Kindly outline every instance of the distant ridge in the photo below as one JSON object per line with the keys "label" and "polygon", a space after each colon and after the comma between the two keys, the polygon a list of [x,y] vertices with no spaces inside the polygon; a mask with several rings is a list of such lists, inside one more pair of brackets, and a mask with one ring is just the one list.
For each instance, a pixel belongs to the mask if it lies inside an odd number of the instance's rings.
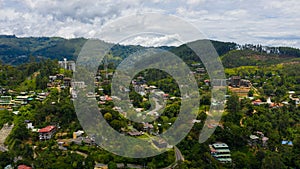
{"label": "distant ridge", "polygon": [[[6,64],[17,65],[28,62],[33,58],[38,61],[47,58],[60,60],[64,58],[71,60],[75,60],[77,57],[82,47],[88,39],[84,38],[65,39],[58,37],[18,37],[14,35],[0,35],[0,60]],[[224,42],[211,40],[212,43],[221,57],[225,67],[234,67],[242,65],[256,65],[261,63],[259,62],[269,63],[265,61],[276,59],[279,63],[287,59],[300,58],[300,50],[295,48],[287,47],[269,47],[265,46],[248,44],[244,45],[240,45],[233,42]],[[112,55],[124,58],[129,54],[142,49],[147,48],[142,46],[126,45],[115,44],[112,50]],[[162,49],[171,51],[179,56],[188,58],[189,55],[193,55],[193,53],[185,44],[178,47],[167,46],[157,47]],[[199,43],[197,41],[190,43]]]}

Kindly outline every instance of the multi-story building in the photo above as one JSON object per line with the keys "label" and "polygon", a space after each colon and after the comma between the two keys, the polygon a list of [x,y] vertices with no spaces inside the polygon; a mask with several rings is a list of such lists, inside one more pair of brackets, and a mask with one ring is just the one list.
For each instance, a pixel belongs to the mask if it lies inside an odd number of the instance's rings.
{"label": "multi-story building", "polygon": [[12,102],[12,97],[10,96],[1,96],[0,99],[0,106],[8,106],[12,105],[11,100]]}
{"label": "multi-story building", "polygon": [[39,139],[42,140],[47,140],[51,139],[54,134],[56,131],[56,126],[48,126],[44,128],[38,130],[39,134]]}
{"label": "multi-story building", "polygon": [[215,143],[211,145],[209,145],[210,147],[211,155],[219,161],[223,163],[231,163],[232,161],[230,151],[228,145],[225,143]]}
{"label": "multi-story building", "polygon": [[67,61],[67,60],[65,57],[63,61],[58,61],[58,63],[60,66],[61,67],[65,69],[70,70],[74,72],[76,69],[75,62],[73,61]]}

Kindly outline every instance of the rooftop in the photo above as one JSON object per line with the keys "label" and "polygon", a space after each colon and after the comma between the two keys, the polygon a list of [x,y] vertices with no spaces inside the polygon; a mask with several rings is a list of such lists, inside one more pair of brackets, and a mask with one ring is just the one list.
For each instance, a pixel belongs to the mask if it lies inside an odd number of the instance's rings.
{"label": "rooftop", "polygon": [[227,144],[223,143],[214,143],[213,146],[215,148],[229,148]]}
{"label": "rooftop", "polygon": [[282,145],[291,145],[292,147],[293,143],[292,141],[283,140],[282,143]]}
{"label": "rooftop", "polygon": [[44,128],[43,128],[38,131],[40,133],[46,133],[50,132],[56,128],[55,126],[48,126]]}
{"label": "rooftop", "polygon": [[24,165],[20,165],[19,164],[18,169],[33,169],[31,167]]}
{"label": "rooftop", "polygon": [[215,152],[222,153],[230,153],[230,150],[228,149],[218,149],[216,150],[215,151]]}
{"label": "rooftop", "polygon": [[250,138],[254,140],[257,139],[259,139],[259,137],[255,135],[250,135]]}

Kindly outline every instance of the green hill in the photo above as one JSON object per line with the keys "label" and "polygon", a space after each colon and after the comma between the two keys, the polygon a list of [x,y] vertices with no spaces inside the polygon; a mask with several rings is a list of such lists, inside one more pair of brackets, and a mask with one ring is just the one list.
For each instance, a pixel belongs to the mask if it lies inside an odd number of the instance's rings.
{"label": "green hill", "polygon": [[221,57],[223,65],[228,68],[232,68],[242,66],[259,66],[277,64],[279,63],[291,61],[293,59],[297,58],[297,56],[290,56],[282,54],[270,54],[262,53],[250,50],[246,49],[248,50],[233,50],[229,52],[222,56]]}
{"label": "green hill", "polygon": [[86,41],[86,39],[82,38],[70,39],[66,39],[55,37],[31,37],[19,38],[14,36],[0,35],[0,59],[5,63],[16,65],[29,61],[30,56],[34,56],[35,59],[47,58],[54,59],[60,59],[64,58],[72,59],[77,56],[81,48]]}
{"label": "green hill", "polygon": [[[17,65],[28,62],[32,59],[34,59],[38,61],[45,58],[56,59],[60,60],[64,58],[75,60],[77,57],[82,47],[88,39],[83,38],[67,39],[56,37],[24,37],[20,38],[13,35],[0,35],[0,60],[6,64]],[[247,44],[242,46],[232,42],[223,42],[210,40],[223,61],[224,66],[229,68],[243,66],[267,65],[279,63],[288,61],[292,59],[300,57],[300,50],[298,49],[287,47],[263,47],[259,45],[251,45]],[[199,62],[200,60],[190,48],[186,45],[182,45],[178,47],[171,47],[163,46],[158,48],[172,52],[185,60],[189,62]],[[111,51],[112,55],[124,58],[137,51],[145,49],[146,47],[129,45],[127,46],[117,44],[113,46]],[[193,43],[200,43],[201,41],[190,42]]]}

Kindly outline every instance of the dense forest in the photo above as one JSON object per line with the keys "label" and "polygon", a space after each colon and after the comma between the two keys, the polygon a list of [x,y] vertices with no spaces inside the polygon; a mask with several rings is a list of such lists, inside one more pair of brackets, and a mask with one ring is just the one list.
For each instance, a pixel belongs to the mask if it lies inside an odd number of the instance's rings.
{"label": "dense forest", "polygon": [[[28,62],[33,59],[37,61],[48,58],[61,60],[66,57],[69,60],[76,60],[77,57],[81,49],[87,40],[84,38],[66,39],[58,37],[17,37],[13,35],[0,35],[0,60],[6,64],[17,65]],[[231,42],[223,42],[211,40],[212,45],[214,46],[218,54],[223,58],[225,67],[232,67],[236,66],[262,64],[259,62],[263,62],[267,59],[270,62],[278,63],[287,58],[300,58],[300,50],[298,49],[287,47],[263,47],[260,45],[251,45],[249,44],[241,45]],[[114,44],[111,50],[112,56],[118,56],[124,59],[126,57],[130,54],[146,48],[142,46],[136,46],[130,45],[126,46],[118,44]],[[184,45],[177,47],[162,46],[157,48],[170,51],[180,56],[180,55],[188,57],[193,55],[193,51],[186,46],[188,45]],[[256,58],[248,58],[249,55],[254,55]],[[191,43],[197,43],[202,41],[196,41]],[[229,63],[230,59],[234,63]],[[228,58],[235,58],[234,60]],[[238,59],[236,55],[239,55]],[[275,59],[275,61],[271,61]]]}

